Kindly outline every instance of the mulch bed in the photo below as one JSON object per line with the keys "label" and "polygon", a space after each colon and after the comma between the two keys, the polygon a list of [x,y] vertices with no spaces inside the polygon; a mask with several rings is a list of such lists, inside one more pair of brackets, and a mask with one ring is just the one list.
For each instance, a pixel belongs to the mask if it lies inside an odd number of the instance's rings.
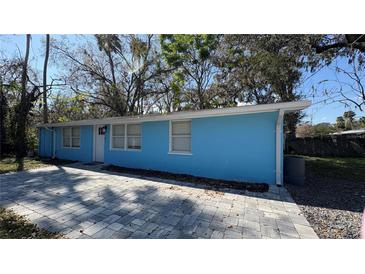
{"label": "mulch bed", "polygon": [[125,173],[147,177],[155,177],[165,179],[169,179],[193,183],[198,185],[202,185],[206,187],[215,189],[217,190],[225,188],[231,188],[241,190],[247,190],[253,192],[267,192],[269,188],[268,184],[264,183],[255,183],[239,182],[213,179],[202,177],[193,176],[184,174],[177,174],[152,170],[139,169],[129,168],[111,165],[104,167],[103,169],[114,172]]}
{"label": "mulch bed", "polygon": [[55,239],[64,238],[62,234],[47,231],[39,228],[35,225],[31,223],[24,217],[15,213],[11,210],[2,208],[0,208],[0,239]]}
{"label": "mulch bed", "polygon": [[306,184],[302,186],[286,185],[286,187],[291,194],[296,203],[298,204],[308,221],[312,226],[315,231],[320,238],[347,238],[351,239],[360,237],[361,219],[365,204],[365,182],[356,182],[340,179],[321,177],[315,174],[311,174],[310,170],[307,170]]}
{"label": "mulch bed", "polygon": [[[69,160],[54,158],[55,159],[47,158],[39,158],[40,161],[46,164],[55,165],[65,165],[75,163],[79,162],[78,161],[74,160]],[[35,159],[37,159],[36,157]]]}

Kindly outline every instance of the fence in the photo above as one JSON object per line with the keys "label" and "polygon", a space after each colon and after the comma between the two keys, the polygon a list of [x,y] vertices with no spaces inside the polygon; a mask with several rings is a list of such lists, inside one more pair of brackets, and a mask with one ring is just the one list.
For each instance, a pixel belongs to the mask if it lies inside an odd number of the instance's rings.
{"label": "fence", "polygon": [[365,157],[365,135],[350,136],[342,135],[330,135],[332,136],[314,137],[298,138],[291,140],[286,140],[285,145],[285,153],[290,154],[297,154],[309,156],[323,156],[346,157]]}

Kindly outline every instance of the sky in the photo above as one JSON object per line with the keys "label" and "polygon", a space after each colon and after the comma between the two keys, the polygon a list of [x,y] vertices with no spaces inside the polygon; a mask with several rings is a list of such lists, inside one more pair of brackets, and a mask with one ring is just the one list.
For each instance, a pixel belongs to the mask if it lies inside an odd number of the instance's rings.
{"label": "sky", "polygon": [[[348,79],[336,73],[332,66],[323,68],[314,74],[309,72],[303,72],[303,79],[305,79],[298,88],[298,91],[302,93],[306,98],[312,102],[312,105],[304,111],[305,116],[302,120],[314,124],[326,122],[327,123],[335,123],[337,117],[342,115],[345,111],[352,110],[356,113],[355,119],[365,115],[365,111],[361,112],[353,107],[349,108],[342,103],[326,100],[328,97],[318,92],[313,96],[312,87],[318,87],[320,82],[325,79],[332,80],[336,80],[336,77],[339,77],[340,81],[349,81]],[[14,55],[19,53],[23,54],[25,46],[25,35],[0,35],[0,51],[2,51],[6,54]],[[43,56],[43,45],[44,35],[32,35],[31,49],[30,56]],[[43,66],[43,57],[32,60],[32,65],[41,71]],[[346,59],[339,59],[335,62],[345,70],[351,69]],[[49,64],[49,70],[48,77],[56,76],[59,71],[55,65]],[[326,85],[327,88],[338,87],[338,84],[330,80]],[[78,42],[74,35],[67,35],[68,39],[73,42]],[[59,35],[51,35],[51,37],[56,39],[62,37]],[[324,83],[320,87],[324,88]]]}

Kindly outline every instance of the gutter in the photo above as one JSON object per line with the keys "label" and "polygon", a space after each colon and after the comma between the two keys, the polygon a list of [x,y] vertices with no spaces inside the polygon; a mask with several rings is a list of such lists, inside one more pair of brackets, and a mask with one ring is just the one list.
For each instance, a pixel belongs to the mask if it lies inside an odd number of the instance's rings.
{"label": "gutter", "polygon": [[276,177],[276,185],[278,186],[282,186],[283,184],[282,171],[282,155],[283,151],[282,144],[282,133],[283,125],[284,111],[282,108],[279,112],[278,117],[276,123],[276,171],[275,169]]}

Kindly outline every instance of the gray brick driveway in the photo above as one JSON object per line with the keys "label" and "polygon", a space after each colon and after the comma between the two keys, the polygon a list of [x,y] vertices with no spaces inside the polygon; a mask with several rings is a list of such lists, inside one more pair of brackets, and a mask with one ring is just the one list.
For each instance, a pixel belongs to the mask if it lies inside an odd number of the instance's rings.
{"label": "gray brick driveway", "polygon": [[53,166],[29,171],[0,175],[0,206],[12,209],[18,213],[24,215],[31,221],[48,230],[61,232],[69,238],[226,238],[318,238],[285,188],[272,187],[268,193],[255,193],[226,189],[221,192],[205,189],[189,183],[153,178],[148,178],[102,171],[99,166],[87,166],[78,163],[68,166]]}

